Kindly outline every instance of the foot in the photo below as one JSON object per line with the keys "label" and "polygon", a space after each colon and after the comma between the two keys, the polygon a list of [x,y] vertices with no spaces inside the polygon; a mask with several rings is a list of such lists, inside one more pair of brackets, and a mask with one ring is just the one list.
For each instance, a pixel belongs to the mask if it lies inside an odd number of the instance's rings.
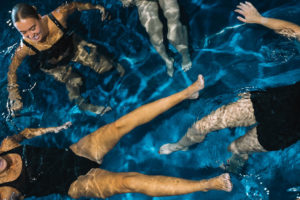
{"label": "foot", "polygon": [[181,67],[182,65],[182,70],[185,72],[189,70],[190,68],[191,70],[192,64],[192,63],[190,59],[189,58],[187,59],[188,58],[183,58],[182,60]]}
{"label": "foot", "polygon": [[173,76],[174,70],[173,66],[174,62],[174,59],[170,58],[169,60],[165,60],[167,69],[167,73],[171,78]]}
{"label": "foot", "polygon": [[166,144],[165,144],[160,147],[159,154],[167,155],[173,152],[181,150],[181,151],[185,151],[189,149],[186,147],[181,146],[176,143],[168,143]]}
{"label": "foot", "polygon": [[91,112],[97,113],[95,114],[100,114],[101,116],[105,114],[107,112],[111,111],[112,109],[112,108],[108,106],[109,107],[99,106],[95,106],[94,110]]}
{"label": "foot", "polygon": [[231,192],[233,187],[232,183],[230,179],[230,175],[228,173],[224,173],[217,177],[209,179],[208,182],[209,180],[210,185],[209,189],[218,190],[222,190],[227,192]]}
{"label": "foot", "polygon": [[219,167],[221,168],[227,172],[229,172],[238,175],[242,173],[243,173],[247,159],[245,159],[238,155],[234,154],[231,158],[227,160],[227,164],[223,164]]}
{"label": "foot", "polygon": [[98,106],[90,104],[85,103],[82,103],[78,104],[78,105],[81,110],[89,111],[92,112],[96,114],[100,114],[101,116],[105,114],[107,112],[111,110],[112,110],[111,107]]}
{"label": "foot", "polygon": [[198,92],[204,88],[204,78],[201,74],[199,75],[198,76],[197,82],[196,80],[192,85],[187,88],[188,94],[188,98],[190,99],[194,99],[198,98],[199,94],[200,93]]}

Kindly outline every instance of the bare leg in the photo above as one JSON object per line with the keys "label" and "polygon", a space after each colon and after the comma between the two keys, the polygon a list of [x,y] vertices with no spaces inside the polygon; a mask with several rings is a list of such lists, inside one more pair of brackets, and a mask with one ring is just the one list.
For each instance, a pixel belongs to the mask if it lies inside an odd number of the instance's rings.
{"label": "bare leg", "polygon": [[229,192],[233,189],[231,184],[229,174],[223,174],[217,177],[206,180],[195,181],[172,177],[160,176],[149,176],[134,172],[122,173],[115,173],[100,169],[92,169],[85,175],[79,177],[76,181],[71,184],[68,194],[73,198],[87,197],[100,198],[106,198],[116,194],[129,193],[142,193],[151,196],[163,196],[180,195],[199,191],[218,190],[223,190]]}
{"label": "bare leg", "polygon": [[173,68],[173,64],[174,60],[168,56],[163,42],[163,26],[158,16],[158,6],[157,2],[153,1],[142,1],[137,5],[138,9],[139,17],[141,23],[145,28],[150,38],[150,40],[152,44],[156,50],[158,52],[165,62],[167,67],[167,72],[169,76],[173,76],[174,69]]}
{"label": "bare leg", "polygon": [[233,153],[232,157],[228,160],[228,163],[224,166],[228,171],[233,172],[237,172],[241,171],[241,170],[248,159],[248,158],[251,153],[260,152],[264,152],[268,151],[264,149],[261,145],[258,140],[257,131],[256,127],[255,127],[249,131],[244,135],[240,137],[233,142],[232,142],[228,148],[228,150],[232,152]]}
{"label": "bare leg", "polygon": [[[87,41],[78,38],[76,42],[75,41],[76,49],[76,50],[74,58],[72,59],[74,62],[78,62],[83,65],[89,67],[99,74],[101,74],[110,70],[114,67],[114,64],[112,60],[102,55],[98,55],[97,48],[94,44],[86,42]],[[124,68],[118,63],[117,64],[116,69],[117,69],[121,76],[123,76],[125,72]],[[84,48],[89,46],[90,50],[89,52]]]}
{"label": "bare leg", "polygon": [[70,100],[72,101],[74,100],[81,110],[88,110],[97,114],[103,114],[108,111],[112,109],[101,106],[97,106],[83,102],[85,101],[83,97],[81,97],[80,90],[81,87],[83,83],[81,76],[76,73],[73,71],[71,66],[59,66],[57,67],[49,70],[43,69],[44,72],[54,77],[56,80],[65,84],[68,91],[68,95]]}
{"label": "bare leg", "polygon": [[210,114],[195,123],[187,132],[177,143],[167,144],[163,145],[160,149],[160,154],[168,154],[180,150],[186,150],[190,146],[196,143],[199,143],[203,141],[206,135],[210,132],[230,127],[249,126],[256,123],[253,106],[250,98],[243,98],[235,102],[225,106],[223,106],[214,111]]}
{"label": "bare leg", "polygon": [[186,27],[181,24],[180,19],[180,11],[178,5],[177,0],[159,0],[159,3],[164,13],[164,15],[167,19],[168,25],[168,33],[167,37],[170,42],[177,50],[181,55],[182,57],[182,68],[185,72],[186,71],[190,69],[192,64],[189,53],[188,48],[188,36]]}
{"label": "bare leg", "polygon": [[193,84],[184,90],[170,96],[145,105],[140,107],[110,124],[104,126],[100,128],[94,132],[86,136],[70,147],[74,153],[78,155],[95,161],[101,164],[102,157],[114,147],[121,138],[133,129],[138,126],[146,123],[152,120],[157,116],[171,108],[184,100],[190,98],[197,98],[199,90],[203,89],[204,85],[204,78],[200,74],[197,81]]}

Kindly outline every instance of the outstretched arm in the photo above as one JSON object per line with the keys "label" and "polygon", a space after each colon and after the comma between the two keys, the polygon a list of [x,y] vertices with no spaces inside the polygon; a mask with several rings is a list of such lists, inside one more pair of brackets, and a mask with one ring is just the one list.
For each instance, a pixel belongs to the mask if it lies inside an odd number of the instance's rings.
{"label": "outstretched arm", "polygon": [[71,126],[72,122],[68,122],[58,127],[38,128],[27,128],[22,131],[18,134],[6,137],[2,142],[1,146],[0,147],[0,152],[8,151],[21,145],[19,144],[25,139],[30,139],[34,137],[38,136],[51,132],[57,133],[62,130],[66,129]]}
{"label": "outstretched arm", "polygon": [[54,10],[52,14],[66,27],[66,22],[69,15],[70,15],[77,10],[78,11],[89,10],[94,9],[98,9],[102,14],[102,21],[106,19],[107,15],[104,7],[100,5],[94,5],[90,3],[75,2],[71,2],[69,3],[64,4],[55,10]]}
{"label": "outstretched arm", "polygon": [[20,192],[16,189],[12,187],[4,186],[2,187],[0,187],[0,199],[7,200],[23,200],[24,198]]}
{"label": "outstretched arm", "polygon": [[28,54],[26,53],[28,52],[24,46],[20,45],[15,52],[14,57],[13,55],[12,61],[9,67],[8,74],[7,73],[8,84],[7,88],[9,96],[8,95],[9,101],[9,111],[12,113],[21,109],[22,109],[23,106],[22,99],[19,92],[19,86],[17,83],[17,70],[20,65],[24,59]]}
{"label": "outstretched arm", "polygon": [[277,19],[264,17],[260,15],[260,14],[257,10],[251,3],[246,1],[245,3],[240,3],[235,11],[236,12],[242,15],[242,17],[240,16],[236,17],[241,21],[247,23],[254,23],[262,25],[275,31],[278,33],[287,37],[298,38],[296,39],[300,40],[300,26],[297,25],[293,23],[286,21]]}

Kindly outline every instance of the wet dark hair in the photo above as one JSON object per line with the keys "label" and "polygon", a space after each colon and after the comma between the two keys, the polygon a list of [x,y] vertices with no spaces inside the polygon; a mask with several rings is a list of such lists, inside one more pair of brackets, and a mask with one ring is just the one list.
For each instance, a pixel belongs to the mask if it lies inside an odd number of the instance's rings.
{"label": "wet dark hair", "polygon": [[14,6],[11,13],[12,22],[15,23],[19,21],[21,20],[19,19],[32,18],[39,19],[39,16],[35,8],[32,6],[25,3],[19,3]]}

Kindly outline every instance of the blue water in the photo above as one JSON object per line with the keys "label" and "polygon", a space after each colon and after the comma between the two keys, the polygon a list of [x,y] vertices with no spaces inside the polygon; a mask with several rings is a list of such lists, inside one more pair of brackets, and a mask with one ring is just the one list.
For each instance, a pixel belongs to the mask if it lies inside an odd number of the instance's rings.
{"label": "blue water", "polygon": [[[113,16],[110,21],[102,22],[98,11],[86,11],[72,15],[70,27],[90,41],[104,46],[117,57],[126,69],[126,75],[121,78],[114,72],[98,75],[84,66],[74,65],[85,78],[84,96],[89,98],[92,103],[109,105],[114,109],[102,117],[86,112],[81,112],[75,104],[69,101],[65,87],[41,72],[32,70],[28,65],[23,64],[18,71],[19,82],[21,86],[24,108],[21,116],[14,118],[10,117],[6,109],[7,97],[7,73],[10,59],[20,39],[19,33],[9,25],[9,10],[19,1],[1,2],[0,15],[0,58],[1,114],[1,138],[18,132],[27,127],[41,127],[56,126],[68,121],[74,122],[72,127],[58,134],[48,134],[27,142],[39,146],[55,146],[63,148],[68,146],[99,127],[115,120],[143,104],[171,94],[184,88],[197,78],[197,74],[202,73],[206,80],[206,87],[201,94],[199,100],[184,102],[147,124],[136,129],[122,139],[119,143],[104,159],[102,168],[117,172],[135,171],[147,174],[160,174],[193,179],[207,179],[223,172],[217,167],[232,155],[226,150],[231,141],[247,132],[247,128],[226,129],[210,134],[203,143],[192,147],[190,151],[163,156],[158,154],[159,147],[165,143],[177,141],[194,122],[220,106],[233,100],[238,92],[273,86],[291,84],[300,80],[300,43],[286,39],[263,27],[256,25],[240,25],[233,10],[240,1],[206,0],[178,0],[182,10],[182,20],[188,26],[190,47],[193,64],[192,69],[186,73],[179,69],[180,56],[170,48],[170,54],[176,58],[174,78],[168,77],[163,61],[150,44],[148,36],[139,22],[136,7],[124,8],[118,0],[88,1],[94,3],[103,3]],[[214,200],[218,199],[229,200],[269,200],[294,199],[300,195],[300,141],[283,151],[254,154],[249,160],[245,176],[232,176],[234,188],[231,193],[212,191],[205,193],[199,192],[182,196],[168,197],[150,197],[140,194],[128,194],[116,195],[107,199],[111,200],[130,199],[172,199]],[[300,0],[257,0],[252,2],[263,15],[288,20],[300,25]],[[47,14],[65,1],[26,0],[37,6],[41,14]],[[57,195],[51,196],[38,199],[70,199]]]}

